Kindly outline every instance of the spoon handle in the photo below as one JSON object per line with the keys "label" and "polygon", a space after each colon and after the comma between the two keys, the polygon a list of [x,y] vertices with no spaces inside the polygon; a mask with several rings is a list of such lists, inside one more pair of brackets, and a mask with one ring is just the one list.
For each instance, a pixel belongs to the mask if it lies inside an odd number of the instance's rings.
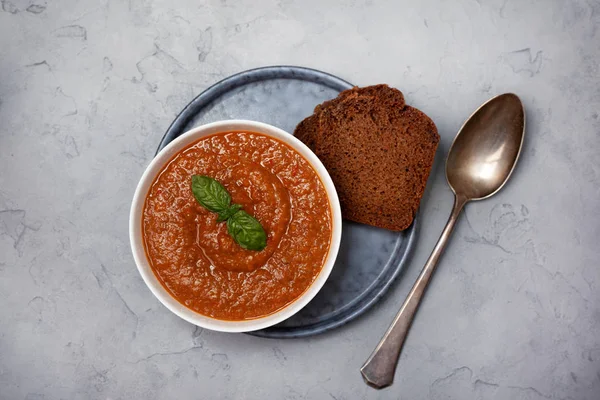
{"label": "spoon handle", "polygon": [[386,387],[392,384],[398,359],[409,329],[422,297],[443,251],[452,232],[459,215],[466,202],[464,198],[455,196],[454,207],[447,223],[434,249],[426,263],[422,271],[395,318],[385,334],[369,358],[361,368],[361,373],[367,384],[378,389]]}

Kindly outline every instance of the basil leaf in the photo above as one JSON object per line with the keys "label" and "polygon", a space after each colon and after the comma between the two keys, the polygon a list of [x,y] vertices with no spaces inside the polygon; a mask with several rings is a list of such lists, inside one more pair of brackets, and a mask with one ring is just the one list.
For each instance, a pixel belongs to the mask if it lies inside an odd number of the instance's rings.
{"label": "basil leaf", "polygon": [[241,205],[235,204],[228,209],[222,212],[220,212],[218,217],[217,222],[222,222],[227,220],[233,215],[239,211],[242,207]]}
{"label": "basil leaf", "polygon": [[238,204],[231,205],[231,198],[224,186],[214,179],[206,176],[194,175],[192,178],[192,191],[195,198],[202,206],[210,211],[218,214],[217,222],[227,221],[227,226],[228,232],[241,247],[248,250],[254,250],[258,251],[263,250],[266,246],[267,235],[258,220],[242,210],[242,206]]}
{"label": "basil leaf", "polygon": [[194,175],[192,178],[192,191],[196,199],[202,206],[210,211],[218,213],[224,213],[230,208],[231,198],[229,194],[222,184],[212,178],[206,176]]}
{"label": "basil leaf", "polygon": [[244,211],[240,210],[232,215],[227,221],[228,232],[241,247],[245,249],[258,251],[263,250],[266,246],[267,237],[265,232],[259,221]]}

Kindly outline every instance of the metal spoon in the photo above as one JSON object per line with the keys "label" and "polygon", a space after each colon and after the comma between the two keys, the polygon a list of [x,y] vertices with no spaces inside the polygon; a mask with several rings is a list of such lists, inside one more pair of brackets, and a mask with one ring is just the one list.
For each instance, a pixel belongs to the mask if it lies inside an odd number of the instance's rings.
{"label": "metal spoon", "polygon": [[480,200],[490,197],[502,188],[510,176],[517,162],[523,142],[525,127],[525,115],[523,106],[516,94],[506,93],[491,99],[474,112],[461,128],[450,149],[446,163],[446,178],[455,196],[454,206],[449,219],[433,251],[403,305],[378,345],[361,369],[361,373],[367,384],[379,389],[392,384],[397,363],[401,350],[422,297],[463,207],[469,201]]}

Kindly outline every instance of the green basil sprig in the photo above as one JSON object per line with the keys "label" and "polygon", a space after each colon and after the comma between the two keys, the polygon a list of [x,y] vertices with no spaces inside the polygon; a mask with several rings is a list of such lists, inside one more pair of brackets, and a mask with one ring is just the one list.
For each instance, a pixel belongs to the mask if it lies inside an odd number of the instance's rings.
{"label": "green basil sprig", "polygon": [[259,251],[265,249],[267,236],[260,222],[243,210],[241,205],[235,204],[231,205],[231,199],[230,195],[221,183],[210,177],[198,175],[192,176],[192,191],[194,196],[198,203],[208,210],[218,214],[218,222],[226,221],[228,232],[243,249]]}

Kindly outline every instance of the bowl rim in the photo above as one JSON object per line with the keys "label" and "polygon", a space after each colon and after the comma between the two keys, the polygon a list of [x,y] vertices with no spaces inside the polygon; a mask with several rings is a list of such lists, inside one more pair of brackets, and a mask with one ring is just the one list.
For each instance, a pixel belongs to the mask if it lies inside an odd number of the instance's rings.
{"label": "bowl rim", "polygon": [[[333,268],[340,247],[342,223],[341,209],[337,192],[329,174],[317,156],[303,143],[291,134],[277,127],[258,121],[234,119],[214,122],[190,129],[172,141],[154,157],[144,171],[137,185],[130,208],[129,225],[129,235],[131,248],[136,266],[146,285],[157,299],[168,309],[181,318],[200,327],[220,332],[248,332],[263,329],[277,324],[294,315],[310,302],[322,288]],[[228,131],[245,131],[259,133],[281,141],[291,147],[309,162],[318,175],[325,188],[330,204],[332,219],[332,232],[329,250],[323,267],[311,285],[295,300],[278,311],[263,317],[239,321],[220,320],[203,315],[190,309],[178,301],[167,291],[154,273],[147,258],[143,243],[141,218],[147,194],[156,177],[173,156],[184,148],[204,137]]]}

